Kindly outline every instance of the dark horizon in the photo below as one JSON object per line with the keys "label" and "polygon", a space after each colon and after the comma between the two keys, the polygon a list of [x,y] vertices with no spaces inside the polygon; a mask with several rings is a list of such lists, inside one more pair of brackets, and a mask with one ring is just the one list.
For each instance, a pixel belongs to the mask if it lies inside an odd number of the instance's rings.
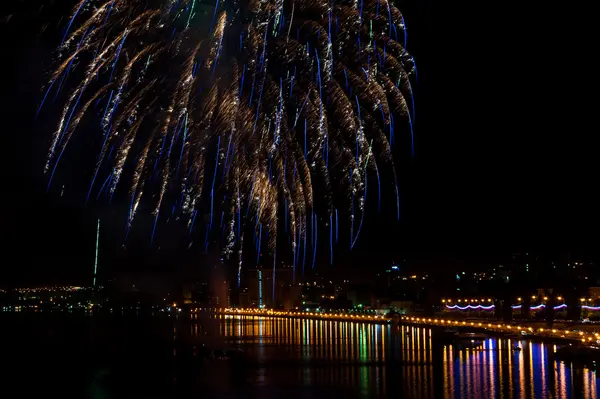
{"label": "dark horizon", "polygon": [[[401,192],[401,222],[395,222],[395,199],[384,196],[381,214],[372,208],[356,248],[350,253],[346,244],[335,252],[333,266],[329,266],[328,244],[322,242],[317,260],[317,269],[366,271],[365,264],[387,264],[393,260],[406,258],[431,269],[463,264],[485,264],[517,250],[552,253],[570,250],[575,257],[598,259],[599,194],[595,188],[597,178],[591,134],[581,127],[573,103],[556,93],[559,78],[550,66],[558,61],[526,9],[507,20],[508,10],[498,10],[494,4],[458,5],[433,0],[423,1],[405,0],[399,3],[408,27],[408,49],[416,59],[419,75],[416,92],[415,159],[401,155],[396,160]],[[2,158],[3,264],[0,273],[0,283],[21,284],[52,282],[76,283],[89,278],[93,263],[96,220],[102,218],[101,258],[107,273],[129,273],[142,272],[174,275],[187,268],[201,267],[207,263],[198,243],[190,246],[182,227],[170,226],[159,229],[154,245],[150,245],[151,222],[149,212],[141,212],[128,241],[124,242],[126,203],[103,200],[85,202],[85,188],[69,178],[78,173],[76,162],[62,168],[47,193],[43,165],[48,143],[57,118],[55,105],[34,122],[46,73],[52,65],[52,53],[60,42],[60,29],[51,25],[40,38],[36,17],[30,27],[27,23],[29,16],[7,11],[13,17],[0,25],[6,62],[5,83],[0,101],[6,139]],[[568,80],[561,82],[562,92],[570,93]],[[256,262],[248,259],[251,268]]]}

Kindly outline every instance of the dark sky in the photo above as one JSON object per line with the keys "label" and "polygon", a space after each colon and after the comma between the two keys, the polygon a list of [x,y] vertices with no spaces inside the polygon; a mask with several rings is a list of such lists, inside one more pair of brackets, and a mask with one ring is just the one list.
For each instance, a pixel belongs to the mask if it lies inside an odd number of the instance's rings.
{"label": "dark sky", "polygon": [[[408,49],[416,58],[420,78],[415,87],[417,106],[415,159],[400,156],[397,161],[402,193],[402,217],[399,223],[394,220],[395,206],[393,198],[385,199],[382,214],[370,213],[357,248],[351,254],[343,248],[337,253],[334,268],[359,270],[375,263],[386,263],[395,258],[405,257],[433,267],[476,262],[519,249],[547,251],[571,249],[584,255],[597,256],[599,211],[597,160],[592,129],[582,122],[583,109],[577,104],[577,49],[562,36],[563,26],[538,14],[537,10],[510,9],[503,3],[426,0],[405,0],[399,5],[408,23]],[[149,243],[150,225],[143,217],[126,249],[123,245],[124,218],[121,205],[94,201],[86,205],[82,187],[70,187],[67,171],[47,194],[43,167],[48,141],[57,119],[51,115],[33,121],[45,73],[51,65],[53,51],[59,40],[58,28],[51,25],[43,38],[38,37],[40,21],[30,14],[16,15],[0,26],[3,62],[1,104],[2,120],[2,262],[0,283],[34,284],[50,281],[81,284],[91,273],[96,219],[100,216],[103,221],[102,243],[104,267],[111,272],[129,271],[173,273],[183,267],[201,267],[207,260],[176,233],[162,232],[152,248]],[[319,259],[319,267],[328,267],[326,251]],[[60,197],[61,185],[65,183],[65,195]]]}

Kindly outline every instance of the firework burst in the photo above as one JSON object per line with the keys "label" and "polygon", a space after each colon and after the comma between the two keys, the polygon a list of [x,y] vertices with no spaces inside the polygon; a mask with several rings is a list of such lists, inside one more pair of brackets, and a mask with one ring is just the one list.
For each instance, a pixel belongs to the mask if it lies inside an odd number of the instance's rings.
{"label": "firework burst", "polygon": [[[382,165],[395,173],[391,152],[395,132],[406,131],[412,136],[413,107],[411,81],[416,72],[413,59],[405,50],[406,32],[401,12],[387,0],[252,0],[246,3],[228,0],[207,3],[202,0],[82,0],[73,8],[58,53],[57,66],[51,75],[45,97],[52,89],[60,91],[67,76],[77,67],[79,80],[70,87],[48,154],[46,168],[50,181],[65,149],[85,114],[96,112],[103,136],[90,186],[90,194],[100,173],[110,166],[104,188],[111,194],[126,182],[131,202],[127,224],[130,228],[142,200],[152,204],[155,225],[167,201],[176,205],[178,217],[187,219],[191,232],[199,214],[210,215],[204,220],[207,246],[209,233],[218,236],[224,256],[237,256],[241,271],[244,235],[253,230],[258,253],[267,246],[274,254],[278,229],[288,233],[294,265],[314,264],[319,229],[328,226],[330,247],[338,240],[338,220],[347,216],[352,247],[357,241],[364,218],[368,176],[378,177]],[[122,178],[123,170],[131,170],[131,180]]]}

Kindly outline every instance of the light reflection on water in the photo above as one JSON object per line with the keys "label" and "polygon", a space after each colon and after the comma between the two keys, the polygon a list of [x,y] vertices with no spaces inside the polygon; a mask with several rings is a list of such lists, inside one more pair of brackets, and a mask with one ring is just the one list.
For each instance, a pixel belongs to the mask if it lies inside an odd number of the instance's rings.
{"label": "light reflection on water", "polygon": [[[594,371],[569,367],[548,358],[556,349],[556,345],[492,338],[485,340],[481,348],[460,350],[453,345],[437,344],[430,328],[382,325],[343,321],[226,316],[218,320],[221,336],[231,345],[243,348],[247,356],[259,364],[262,384],[276,383],[285,364],[294,364],[297,382],[305,386],[346,387],[354,389],[363,396],[398,396],[417,398],[569,398],[573,397],[598,398],[599,382]],[[523,349],[519,352],[512,351],[516,343]],[[199,329],[192,327],[196,334]]]}

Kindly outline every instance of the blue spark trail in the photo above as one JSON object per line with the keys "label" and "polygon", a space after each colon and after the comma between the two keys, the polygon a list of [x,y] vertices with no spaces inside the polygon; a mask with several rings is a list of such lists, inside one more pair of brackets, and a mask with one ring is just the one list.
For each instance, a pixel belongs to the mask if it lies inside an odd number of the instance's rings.
{"label": "blue spark trail", "polygon": [[[354,220],[355,210],[354,199],[354,195],[352,195],[351,202],[351,239],[350,241],[352,242],[354,238]],[[350,168],[349,181],[350,188],[352,191],[352,183],[353,177],[352,172],[352,168]]]}
{"label": "blue spark trail", "polygon": [[36,121],[46,100],[48,95],[52,88],[55,82],[55,80],[53,80],[47,90],[43,98],[35,115],[35,116]]}
{"label": "blue spark trail", "polygon": [[359,14],[360,20],[361,25],[362,23],[363,7],[364,3],[363,5],[364,1],[362,0],[360,0],[360,12]]}
{"label": "blue spark trail", "polygon": [[222,179],[225,179],[225,175],[227,171],[228,168],[227,168],[229,156],[231,145],[232,140],[233,132],[231,132],[228,142],[228,144],[226,154]]}
{"label": "blue spark trail", "polygon": [[167,13],[171,13],[172,8],[173,9],[177,9],[181,1],[182,0],[177,0],[177,2],[173,4],[173,3],[171,4],[167,10]]}
{"label": "blue spark trail", "polygon": [[254,73],[251,87],[251,91],[249,99],[249,104],[247,105],[251,106],[253,101],[254,92],[256,79],[256,73]]}
{"label": "blue spark trail", "polygon": [[414,94],[412,88],[412,86],[410,82],[410,79],[407,80],[407,81],[411,98],[412,116],[414,120],[416,117],[415,110],[416,112],[415,105]]}
{"label": "blue spark trail", "polygon": [[330,235],[329,239],[330,249],[330,265],[334,264],[333,263],[333,227],[332,214],[330,214]]}
{"label": "blue spark trail", "polygon": [[320,58],[318,52],[318,51],[315,47],[315,57],[317,64],[317,77],[316,75],[317,82],[319,86],[319,98],[322,99],[322,91],[321,76],[320,72],[321,72],[320,62]]}
{"label": "blue spark trail", "polygon": [[129,210],[128,221],[128,225],[130,226],[133,219],[132,220],[133,212],[133,207],[135,199],[136,193],[138,192],[134,191],[131,196],[131,200]]}
{"label": "blue spark trail", "polygon": [[406,50],[407,42],[407,29],[406,24],[404,18],[402,18],[402,24],[404,35],[404,47]]}
{"label": "blue spark trail", "polygon": [[295,235],[295,240],[296,246],[292,248],[293,267],[292,271],[293,275],[293,283],[295,283],[296,268],[297,260],[297,255],[299,252],[299,239],[298,241],[299,235],[299,229],[297,225]]}
{"label": "blue spark trail", "polygon": [[314,226],[313,224],[314,230],[314,247],[313,256],[312,269],[314,269],[315,265],[317,249],[318,239],[318,232],[317,221],[317,217],[318,216],[314,215]]}
{"label": "blue spark trail", "polygon": [[[68,76],[75,60],[74,56],[70,61],[65,71],[62,75],[60,82],[55,94],[53,101],[57,98],[62,88],[63,84],[65,80]],[[81,38],[74,53],[75,55],[78,52],[88,32],[89,28],[87,29],[86,29]],[[92,32],[94,28],[92,26]]]}
{"label": "blue spark trail", "polygon": [[110,160],[110,156],[111,157],[113,152],[115,149],[115,145],[113,144],[110,148],[110,150],[108,152],[108,156],[105,158]]}
{"label": "blue spark trail", "polygon": [[265,29],[265,32],[263,40],[263,49],[260,58],[259,64],[259,68],[260,72],[263,72],[264,62],[265,58],[266,50],[267,37],[268,29]]}
{"label": "blue spark trail", "polygon": [[190,224],[189,233],[191,234],[193,232],[193,228],[195,223],[198,212],[197,208],[196,210],[193,211],[193,214],[192,219]]}
{"label": "blue spark trail", "polygon": [[238,203],[237,216],[238,226],[237,224],[238,232],[238,237],[241,237],[241,211],[240,206],[241,208],[241,203],[239,203],[239,197],[240,199],[239,190],[239,185],[238,187],[238,194],[237,192],[238,199]]}
{"label": "blue spark trail", "polygon": [[77,16],[81,9],[87,2],[87,0],[86,0],[82,2],[74,14],[69,23],[64,34],[63,38],[61,42],[61,46],[63,45],[69,32],[74,20]]}
{"label": "blue spark trail", "polygon": [[307,122],[305,118],[304,129],[304,157],[306,160],[307,156]]}
{"label": "blue spark trail", "polygon": [[175,128],[172,138],[169,149],[167,153],[167,157],[170,158],[171,153],[175,142],[176,142],[180,132],[183,127],[182,121],[180,117]]}
{"label": "blue spark trail", "polygon": [[109,175],[108,186],[107,186],[105,191],[105,195],[108,196],[109,201],[109,205],[111,204],[113,195],[114,195],[114,191],[112,192],[110,191],[110,187],[112,183],[114,176],[114,174],[112,173],[110,174]]}
{"label": "blue spark trail", "polygon": [[246,64],[244,64],[241,78],[239,92],[239,98],[241,99],[242,94],[244,85],[245,76],[246,68]]}
{"label": "blue spark trail", "polygon": [[209,33],[210,35],[212,32],[212,31],[214,24],[216,16],[218,9],[219,0],[216,0],[214,11],[212,19],[210,28]]}
{"label": "blue spark trail", "polygon": [[152,244],[154,239],[157,223],[159,215],[159,213],[158,211],[155,217],[153,228],[151,236],[151,244]]}
{"label": "blue spark trail", "polygon": [[227,171],[226,171],[225,175],[228,175],[231,169],[231,167],[235,158],[235,147],[236,149],[235,143],[232,144],[231,153],[231,158],[227,167]]}
{"label": "blue spark trail", "polygon": [[84,91],[85,91],[86,87],[85,85],[81,90],[79,94],[75,104],[71,110],[70,114],[68,118],[64,128],[62,132],[57,145],[61,145],[63,139],[66,132],[68,128],[73,115],[78,105]]}
{"label": "blue spark trail", "polygon": [[109,78],[109,82],[112,81],[112,77],[113,77],[116,66],[120,56],[120,54],[126,38],[127,38],[128,34],[128,32],[126,31],[120,44],[114,61],[110,77]]}
{"label": "blue spark trail", "polygon": [[180,164],[181,166],[182,157],[184,152],[187,139],[188,127],[188,115],[186,111],[185,117],[184,128],[184,132],[183,141],[178,164],[176,173],[179,174]]}
{"label": "blue spark trail", "polygon": [[105,111],[101,120],[104,121],[106,117],[107,112],[111,102],[114,92],[114,90],[111,90],[110,94],[109,99],[106,106]]}
{"label": "blue spark trail", "polygon": [[111,3],[106,16],[103,23],[102,28],[104,28],[105,27],[108,20],[111,14],[114,4],[116,1],[117,0],[113,0]]}
{"label": "blue spark trail", "polygon": [[259,218],[261,207],[261,198],[258,199],[257,209],[255,225],[255,230],[258,226],[260,221]]}
{"label": "blue spark trail", "polygon": [[297,241],[298,241],[297,251],[296,258],[297,258],[296,263],[299,263],[300,257],[300,249],[302,245],[302,230],[303,232],[302,225],[302,219],[301,215],[299,219],[298,232],[298,237]]}
{"label": "blue spark trail", "polygon": [[[297,122],[308,100],[308,94],[307,94],[303,103],[302,107],[301,107],[299,112],[297,112],[293,127],[294,130],[297,125]],[[306,124],[306,120],[305,118],[305,122]]]}
{"label": "blue spark trail", "polygon": [[382,116],[382,120],[385,125],[385,113],[383,109],[383,107],[381,103],[379,103],[379,108]]}
{"label": "blue spark trail", "polygon": [[347,74],[347,71],[344,67],[344,71],[345,81],[346,89],[348,92],[349,86],[348,78]]}
{"label": "blue spark trail", "polygon": [[256,264],[258,267],[260,255],[261,242],[262,238],[262,224],[259,224],[259,233],[257,249],[257,255]]}
{"label": "blue spark trail", "polygon": [[394,178],[395,188],[396,199],[397,209],[397,220],[400,220],[400,201],[398,184],[397,177],[395,170],[393,169]]}
{"label": "blue spark trail", "polygon": [[219,43],[216,54],[215,53],[215,58],[213,66],[213,72],[212,70],[210,81],[212,81],[218,62],[221,49],[222,45],[223,36],[221,36],[220,40],[219,38]]}
{"label": "blue spark trail", "polygon": [[292,98],[292,94],[294,85],[295,78],[296,76],[297,68],[298,67],[294,66],[294,72],[291,78],[290,86],[289,97]]}
{"label": "blue spark trail", "polygon": [[253,196],[255,184],[256,178],[256,174],[254,174],[251,188],[249,197],[248,198],[248,202],[246,214],[246,217],[248,217],[248,215],[250,207],[252,201],[251,201]]}
{"label": "blue spark trail", "polygon": [[212,229],[213,220],[214,202],[214,190],[215,182],[218,168],[219,160],[220,144],[221,138],[219,134],[218,139],[217,151],[216,153],[215,168],[213,176],[213,180],[211,190],[211,202],[210,223],[210,229]]}
{"label": "blue spark trail", "polygon": [[415,58],[411,56],[411,58],[413,62],[413,69],[415,73],[415,79],[418,83],[418,73],[416,63],[414,59]]}
{"label": "blue spark trail", "polygon": [[[317,64],[317,80],[319,87],[319,98],[321,99],[320,104],[320,116],[319,123],[321,132],[325,131],[323,130],[323,113],[322,90],[322,84],[321,75],[320,60],[317,49],[315,49],[315,53]],[[324,144],[324,155],[325,159],[326,167],[328,167],[328,155],[327,151],[328,145],[328,138],[327,133],[325,133]]]}
{"label": "blue spark trail", "polygon": [[[100,165],[98,165],[95,170],[94,175],[89,188],[86,198],[86,203],[87,203],[92,190],[100,168]],[[105,137],[100,154],[102,154],[106,145],[109,135],[109,133],[112,127],[112,125],[110,125],[108,131],[105,135]],[[97,163],[102,161],[101,155],[99,155]]]}
{"label": "blue spark trail", "polygon": [[329,77],[330,81],[332,79],[333,67],[333,61],[334,63],[333,57],[332,44],[331,39],[332,35],[331,33],[332,19],[333,1],[332,1],[329,9],[328,32],[328,36],[329,58],[331,65],[330,69],[329,70]]}
{"label": "blue spark trail", "polygon": [[[366,203],[368,188],[368,178],[365,177],[364,197],[363,204],[363,210],[361,214],[361,218],[357,231],[356,235],[353,241],[352,242],[350,249],[352,250],[359,237],[362,227],[364,219],[364,216],[366,212]],[[365,166],[365,171],[366,169],[366,164]],[[365,175],[366,177],[366,172]]]}
{"label": "blue spark trail", "polygon": [[397,41],[398,41],[398,36],[397,29],[395,25],[396,24],[392,24],[391,26],[394,34],[394,40]]}
{"label": "blue spark trail", "polygon": [[[303,254],[303,258],[302,273],[304,274],[306,262],[306,257],[307,239],[307,232],[305,232],[304,237]],[[305,218],[305,222],[304,224],[306,230],[306,216]]]}
{"label": "blue spark trail", "polygon": [[67,146],[63,147],[58,157],[54,166],[51,174],[49,180],[46,191],[48,191],[50,187],[56,170],[59,162],[61,158],[66,147]]}
{"label": "blue spark trail", "polygon": [[163,153],[167,137],[165,137],[164,139],[163,137],[161,148],[158,156],[155,161],[154,166],[153,172],[155,175],[157,171],[157,167],[159,162],[162,157],[162,153]]}
{"label": "blue spark trail", "polygon": [[389,138],[390,144],[390,151],[392,147],[393,149],[394,139],[394,119],[392,114],[390,114],[390,121],[389,134],[390,140]]}
{"label": "blue spark trail", "polygon": [[388,5],[387,9],[388,13],[388,36],[391,37],[391,32],[393,24],[394,24],[393,21],[391,13],[391,8],[389,2],[386,4]]}
{"label": "blue spark trail", "polygon": [[[357,96],[355,96],[356,101],[357,105],[358,116],[359,126],[359,130],[362,126],[361,125],[361,110],[359,101]],[[357,136],[356,143],[356,154],[355,156],[357,165],[359,162],[359,140]]]}

